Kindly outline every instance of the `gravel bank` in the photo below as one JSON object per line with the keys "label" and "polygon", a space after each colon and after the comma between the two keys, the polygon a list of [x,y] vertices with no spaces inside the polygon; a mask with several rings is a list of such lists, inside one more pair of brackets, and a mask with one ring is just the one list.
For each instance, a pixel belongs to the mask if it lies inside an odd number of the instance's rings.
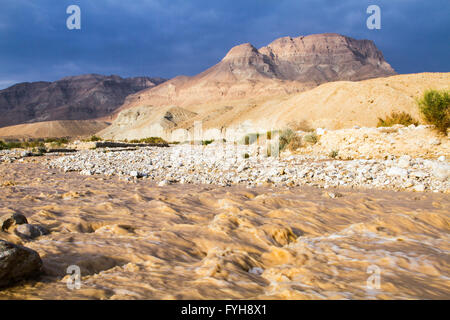
{"label": "gravel bank", "polygon": [[278,157],[265,157],[261,155],[263,148],[255,145],[250,146],[226,144],[215,144],[207,146],[178,145],[167,148],[143,148],[135,150],[88,150],[50,160],[46,164],[51,168],[58,168],[65,171],[78,171],[84,175],[102,174],[107,175],[117,175],[129,180],[140,178],[155,180],[159,185],[175,183],[212,184],[226,186],[237,184],[256,186],[268,184],[276,186],[288,186],[311,185],[325,188],[343,186],[358,188],[369,188],[416,191],[428,191],[450,193],[450,165],[444,156],[436,160],[429,160],[407,156],[397,157],[388,154],[387,160],[336,160],[323,156],[293,155],[282,155]]}

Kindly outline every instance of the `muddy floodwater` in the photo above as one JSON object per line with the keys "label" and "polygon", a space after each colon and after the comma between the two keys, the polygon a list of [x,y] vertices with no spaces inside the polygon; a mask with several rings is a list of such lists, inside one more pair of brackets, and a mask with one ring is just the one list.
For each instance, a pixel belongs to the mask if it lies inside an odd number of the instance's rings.
{"label": "muddy floodwater", "polygon": [[[13,233],[0,232],[0,238],[30,247],[40,254],[45,269],[41,278],[26,281],[0,291],[0,299],[399,299],[450,299],[450,243],[449,231],[450,195],[439,193],[398,192],[376,190],[322,189],[310,187],[280,188],[263,187],[249,188],[238,186],[227,187],[177,184],[160,187],[148,180],[122,181],[116,177],[86,176],[49,169],[38,163],[0,163],[0,215],[15,212],[24,214],[30,223],[39,224],[49,229],[51,233],[31,241],[20,239]],[[67,285],[67,268],[72,265],[79,266],[82,275],[80,288],[70,290]]]}

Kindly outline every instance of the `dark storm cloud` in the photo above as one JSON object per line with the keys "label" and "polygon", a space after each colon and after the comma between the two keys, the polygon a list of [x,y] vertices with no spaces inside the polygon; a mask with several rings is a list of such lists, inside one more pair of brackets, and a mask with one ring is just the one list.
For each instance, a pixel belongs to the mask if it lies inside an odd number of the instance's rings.
{"label": "dark storm cloud", "polygon": [[[65,76],[85,73],[118,74],[124,76],[142,75],[172,77],[181,74],[193,75],[218,62],[232,46],[249,41],[259,48],[282,36],[295,36],[326,32],[335,32],[354,37],[374,40],[392,66],[400,73],[431,71],[450,72],[450,20],[448,16],[450,5],[449,0],[395,0],[385,1],[345,0],[337,1],[315,0],[165,0],[136,0],[132,1],[106,0],[13,0],[0,0],[0,88],[22,81],[55,80]],[[366,8],[371,4],[380,5],[382,12],[382,30],[368,30],[366,26]],[[66,9],[71,3],[81,7],[81,30],[67,30],[66,25]]]}

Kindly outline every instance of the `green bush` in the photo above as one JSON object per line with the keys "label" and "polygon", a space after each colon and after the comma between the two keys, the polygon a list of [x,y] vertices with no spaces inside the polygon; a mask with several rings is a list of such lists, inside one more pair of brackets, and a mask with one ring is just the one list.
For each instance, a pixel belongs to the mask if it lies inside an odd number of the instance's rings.
{"label": "green bush", "polygon": [[329,157],[333,158],[334,159],[338,156],[338,152],[337,150],[333,150],[329,153]]}
{"label": "green bush", "polygon": [[308,143],[315,144],[318,142],[318,136],[314,133],[310,133],[312,134],[305,135],[303,138],[304,141]]}
{"label": "green bush", "polygon": [[388,114],[385,119],[379,118],[378,117],[378,122],[377,127],[390,127],[396,124],[400,124],[406,126],[413,124],[417,126],[420,123],[411,116],[411,115],[405,112],[392,112],[390,116]]}
{"label": "green bush", "polygon": [[281,151],[286,149],[286,148],[291,151],[294,151],[302,147],[301,139],[302,138],[295,133],[292,129],[286,129],[280,133],[279,139],[279,143],[280,149]]}
{"label": "green bush", "polygon": [[97,136],[94,135],[92,136],[86,140],[83,141],[87,142],[93,142],[102,141],[102,138],[101,138]]}
{"label": "green bush", "polygon": [[7,149],[12,149],[16,148],[21,149],[36,148],[40,148],[45,149],[45,147],[42,141],[34,140],[32,141],[16,141],[8,142],[0,141],[0,150]]}
{"label": "green bush", "polygon": [[206,145],[205,146],[210,144],[215,141],[213,140],[203,140],[202,143],[202,145]]}
{"label": "green bush", "polygon": [[50,143],[54,144],[58,146],[69,143],[69,139],[67,138],[47,138],[43,141],[46,143]]}
{"label": "green bush", "polygon": [[446,135],[447,135],[447,131],[450,125],[450,91],[446,91],[429,90],[424,93],[423,98],[418,101],[420,110],[426,121],[431,124],[435,125],[436,129]]}
{"label": "green bush", "polygon": [[136,143],[153,144],[160,144],[167,143],[165,140],[159,137],[149,137],[147,138],[139,139],[135,139],[128,142],[131,143]]}

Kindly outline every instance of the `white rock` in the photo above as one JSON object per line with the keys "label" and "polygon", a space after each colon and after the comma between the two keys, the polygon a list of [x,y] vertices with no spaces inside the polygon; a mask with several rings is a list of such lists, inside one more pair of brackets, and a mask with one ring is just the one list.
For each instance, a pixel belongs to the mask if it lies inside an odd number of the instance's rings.
{"label": "white rock", "polygon": [[442,181],[443,181],[447,180],[450,176],[450,165],[446,163],[442,163],[435,162],[432,166],[432,174],[437,178]]}
{"label": "white rock", "polygon": [[83,175],[89,176],[93,175],[93,171],[88,169],[85,169],[81,171],[80,174]]}
{"label": "white rock", "polygon": [[140,176],[138,172],[136,171],[131,171],[130,174],[130,176],[135,177],[139,177]]}
{"label": "white rock", "polygon": [[411,158],[410,156],[406,155],[405,155],[401,157],[400,158],[398,162],[398,167],[403,168],[408,168],[410,166]]}
{"label": "white rock", "polygon": [[430,145],[436,145],[436,146],[441,144],[441,141],[439,139],[435,138],[433,140],[432,138],[429,142]]}
{"label": "white rock", "polygon": [[408,176],[408,171],[402,168],[396,167],[390,167],[386,172],[387,175],[390,176],[397,176],[405,178]]}
{"label": "white rock", "polygon": [[250,272],[248,273],[260,275],[265,271],[262,268],[258,267],[254,267],[248,271]]}
{"label": "white rock", "polygon": [[316,134],[320,136],[325,134],[326,133],[326,129],[321,128],[317,128],[316,130]]}
{"label": "white rock", "polygon": [[420,184],[413,187],[413,189],[414,191],[419,192],[424,192],[425,190],[425,186],[422,184]]}
{"label": "white rock", "polygon": [[169,181],[165,180],[163,180],[159,182],[158,185],[158,186],[163,187],[161,186],[165,186],[169,184]]}

